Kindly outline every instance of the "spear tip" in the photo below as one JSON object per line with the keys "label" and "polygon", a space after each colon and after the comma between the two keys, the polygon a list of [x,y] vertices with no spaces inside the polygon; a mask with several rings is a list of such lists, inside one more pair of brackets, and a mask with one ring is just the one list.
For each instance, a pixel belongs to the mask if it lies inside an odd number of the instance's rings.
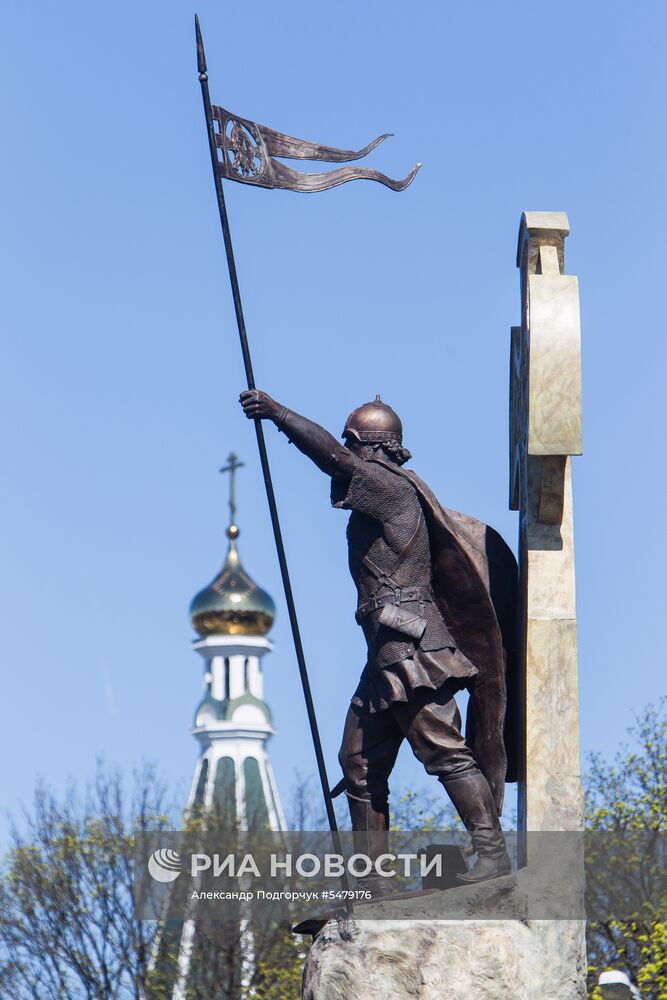
{"label": "spear tip", "polygon": [[198,15],[195,13],[195,29],[196,33],[197,55],[198,71],[201,76],[206,74],[207,69],[202,36]]}

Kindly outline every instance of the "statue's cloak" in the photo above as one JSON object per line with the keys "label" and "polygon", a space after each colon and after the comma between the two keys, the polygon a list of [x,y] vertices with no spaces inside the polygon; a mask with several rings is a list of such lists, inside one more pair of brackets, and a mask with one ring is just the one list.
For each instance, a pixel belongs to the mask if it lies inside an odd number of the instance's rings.
{"label": "statue's cloak", "polygon": [[476,519],[441,506],[429,487],[413,472],[381,459],[375,459],[387,469],[408,479],[417,491],[429,531],[434,595],[441,612],[459,648],[479,671],[469,683],[470,699],[466,723],[466,739],[490,785],[500,813],[502,805],[505,781],[517,781],[519,745],[517,622],[518,571],[515,556],[497,531]]}

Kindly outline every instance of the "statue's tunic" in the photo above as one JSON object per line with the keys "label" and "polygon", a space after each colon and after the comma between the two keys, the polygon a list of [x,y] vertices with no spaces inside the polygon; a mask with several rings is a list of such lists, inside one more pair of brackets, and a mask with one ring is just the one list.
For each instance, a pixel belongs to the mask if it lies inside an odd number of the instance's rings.
{"label": "statue's tunic", "polygon": [[[379,463],[358,459],[346,449],[340,448],[342,454],[332,477],[331,499],[334,507],[352,510],[347,531],[350,570],[358,591],[357,619],[364,632],[368,648],[368,659],[352,702],[371,711],[383,710],[393,703],[409,701],[418,687],[437,689],[449,678],[472,678],[478,671],[458,649],[433,597],[431,577],[431,560],[428,530],[416,490],[407,479],[395,476]],[[380,619],[384,607],[397,604],[406,615],[421,621],[423,632],[419,638],[382,623]]]}

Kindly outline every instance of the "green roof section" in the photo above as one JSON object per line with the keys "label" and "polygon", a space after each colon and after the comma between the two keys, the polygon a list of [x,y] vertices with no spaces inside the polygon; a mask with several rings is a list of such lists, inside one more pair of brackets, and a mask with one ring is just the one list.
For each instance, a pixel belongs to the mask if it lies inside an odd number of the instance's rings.
{"label": "green roof section", "polygon": [[201,724],[197,722],[198,717],[203,708],[210,707],[209,717],[219,721],[224,721],[226,717],[226,700],[215,699],[209,692],[199,702],[195,710],[193,721],[194,726]]}
{"label": "green roof section", "polygon": [[235,763],[231,757],[223,757],[218,761],[215,774],[213,793],[213,805],[216,815],[222,823],[224,829],[235,829],[237,820],[236,797],[236,780]]}
{"label": "green roof section", "polygon": [[235,710],[245,704],[255,705],[263,714],[268,725],[272,725],[272,718],[270,710],[266,702],[247,692],[235,699],[216,699],[209,692],[201,699],[195,710],[193,721],[193,726],[198,727],[206,724],[206,720],[198,721],[199,716],[203,709],[209,708],[208,718],[217,721],[232,721]]}
{"label": "green roof section", "polygon": [[247,757],[243,764],[245,784],[246,814],[246,825],[249,830],[270,829],[269,815],[258,763],[254,757]]}
{"label": "green roof section", "polygon": [[231,721],[234,711],[240,706],[246,704],[251,704],[257,706],[263,713],[268,724],[272,724],[272,718],[270,710],[268,706],[265,702],[248,692],[240,696],[230,700],[226,703],[226,713],[225,718]]}

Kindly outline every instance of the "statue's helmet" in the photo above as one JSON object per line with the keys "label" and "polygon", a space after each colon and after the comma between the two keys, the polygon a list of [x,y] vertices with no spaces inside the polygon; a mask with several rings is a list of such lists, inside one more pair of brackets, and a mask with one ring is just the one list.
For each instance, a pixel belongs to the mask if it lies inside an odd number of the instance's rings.
{"label": "statue's helmet", "polygon": [[351,438],[361,443],[376,444],[393,443],[402,445],[402,424],[400,419],[393,409],[381,400],[380,395],[376,395],[375,400],[364,404],[353,411],[348,417],[342,434],[343,438]]}

